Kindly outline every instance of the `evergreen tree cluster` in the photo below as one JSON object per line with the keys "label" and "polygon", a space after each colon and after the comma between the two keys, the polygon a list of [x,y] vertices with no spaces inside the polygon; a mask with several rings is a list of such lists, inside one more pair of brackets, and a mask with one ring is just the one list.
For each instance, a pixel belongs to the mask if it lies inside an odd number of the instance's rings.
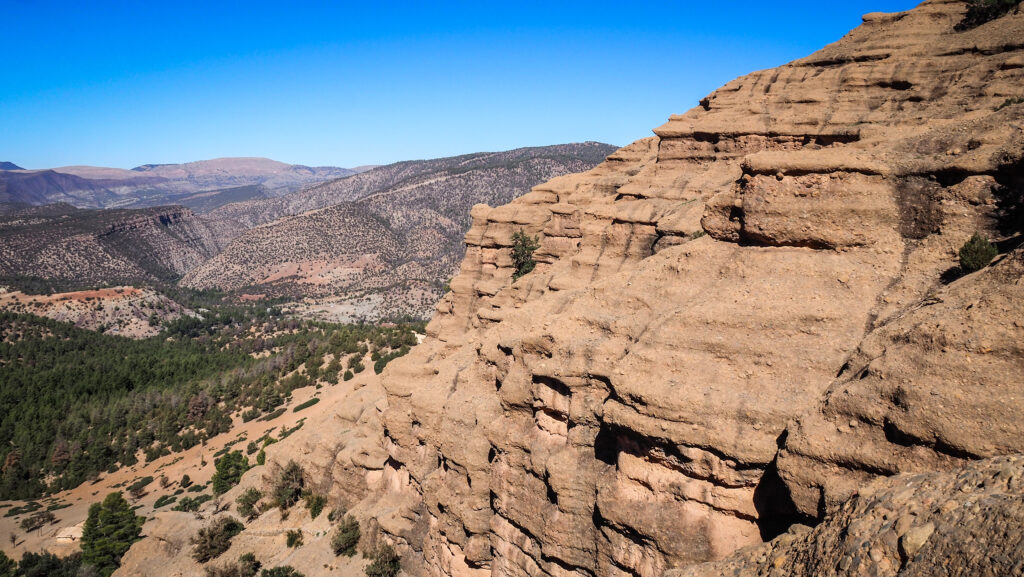
{"label": "evergreen tree cluster", "polygon": [[[116,467],[136,464],[140,452],[148,460],[192,447],[231,428],[233,414],[241,413],[252,419],[282,408],[294,389],[315,384],[310,375],[336,383],[344,361],[370,353],[389,357],[416,344],[415,330],[422,330],[422,325],[343,325],[274,317],[261,310],[233,307],[205,313],[202,318],[184,317],[166,325],[159,335],[141,341],[78,329],[72,325],[30,315],[0,312],[0,499],[27,499],[74,487]],[[321,369],[327,354],[334,359]]]}

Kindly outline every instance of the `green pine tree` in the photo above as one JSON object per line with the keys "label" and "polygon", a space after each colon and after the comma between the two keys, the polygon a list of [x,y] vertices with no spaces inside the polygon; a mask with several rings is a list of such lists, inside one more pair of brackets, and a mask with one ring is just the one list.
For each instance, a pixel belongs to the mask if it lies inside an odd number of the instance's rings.
{"label": "green pine tree", "polygon": [[512,238],[513,243],[511,256],[515,270],[512,279],[514,281],[528,273],[534,269],[536,263],[533,257],[533,253],[539,246],[539,239],[535,236],[529,236],[521,229],[513,233]]}
{"label": "green pine tree", "polygon": [[220,495],[226,492],[239,483],[242,476],[249,468],[249,464],[247,458],[243,455],[241,451],[232,451],[216,461],[216,471],[212,478],[212,486],[214,494]]}
{"label": "green pine tree", "polygon": [[121,558],[139,537],[144,519],[135,515],[131,507],[119,491],[106,496],[102,503],[95,503],[91,506],[83,529],[81,545],[84,564],[91,565],[104,577],[108,577],[119,567]]}

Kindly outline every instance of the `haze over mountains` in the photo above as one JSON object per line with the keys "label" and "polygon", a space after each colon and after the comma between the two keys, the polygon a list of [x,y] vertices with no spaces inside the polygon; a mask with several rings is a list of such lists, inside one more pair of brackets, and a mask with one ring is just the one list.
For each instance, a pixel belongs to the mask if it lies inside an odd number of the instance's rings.
{"label": "haze over mountains", "polygon": [[[264,158],[220,158],[180,164],[146,164],[129,170],[116,168],[87,166],[70,166],[39,170],[25,170],[9,162],[0,167],[0,202],[35,204],[63,202],[82,208],[120,208],[178,204],[188,205],[190,200],[212,196],[222,189],[250,188],[248,198],[260,198],[286,194],[313,183],[356,174],[357,170],[335,167],[312,167],[288,164]],[[225,202],[241,200],[237,193]],[[206,193],[204,197],[192,197],[196,193]]]}

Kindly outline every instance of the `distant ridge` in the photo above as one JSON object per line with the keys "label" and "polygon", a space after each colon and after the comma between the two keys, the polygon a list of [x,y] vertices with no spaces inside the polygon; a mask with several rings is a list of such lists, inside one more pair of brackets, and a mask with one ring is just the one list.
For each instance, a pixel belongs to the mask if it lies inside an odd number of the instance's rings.
{"label": "distant ridge", "polygon": [[69,166],[27,171],[11,163],[2,163],[0,170],[21,172],[3,172],[0,176],[0,202],[21,202],[39,205],[65,201],[80,208],[132,208],[185,203],[182,199],[193,194],[243,187],[262,187],[260,197],[280,196],[322,182],[353,175],[360,171],[337,167],[313,167],[289,164],[266,158],[242,157],[213,159],[177,164],[144,164],[131,169],[90,166]]}

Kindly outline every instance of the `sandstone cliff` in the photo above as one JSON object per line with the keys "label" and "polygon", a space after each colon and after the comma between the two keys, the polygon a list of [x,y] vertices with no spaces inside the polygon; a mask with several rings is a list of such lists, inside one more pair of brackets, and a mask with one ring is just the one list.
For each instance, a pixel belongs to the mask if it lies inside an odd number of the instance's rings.
{"label": "sandstone cliff", "polygon": [[[363,521],[364,534],[396,544],[408,575],[522,575],[640,577],[659,575],[807,575],[861,571],[874,574],[987,571],[993,574],[1019,573],[1021,529],[1020,458],[999,456],[1024,452],[1022,370],[1024,258],[1018,245],[1024,160],[1024,15],[1018,11],[968,31],[954,30],[966,10],[965,2],[932,0],[905,14],[867,14],[861,27],[810,57],[735,80],[587,173],[557,178],[503,207],[475,206],[465,259],[431,322],[428,339],[385,371],[376,403],[372,386],[340,411],[336,445],[320,430],[301,431],[276,447],[268,467],[299,455],[314,482]],[[1005,254],[985,270],[958,279],[956,251],[975,230],[1000,241]],[[535,271],[512,282],[511,236],[518,229],[541,238]],[[137,560],[154,546],[142,542],[128,555]],[[256,470],[243,482],[260,483],[267,473]]]}
{"label": "sandstone cliff", "polygon": [[[965,3],[933,0],[906,14],[872,14],[845,38],[802,60],[736,79],[588,173],[556,179],[504,207],[475,207],[462,269],[428,329],[433,338],[384,375],[389,407],[383,416],[391,491],[407,495],[407,512],[379,516],[381,527],[406,551],[409,571],[430,574],[655,576],[672,567],[725,557],[736,549],[773,536],[794,521],[817,523],[871,478],[909,471],[954,470],[969,460],[1024,451],[1019,374],[1023,374],[1020,275],[1016,252],[990,269],[944,286],[955,274],[956,250],[977,229],[995,238],[1008,223],[1005,208],[1019,199],[1024,148],[1024,106],[1015,103],[1024,85],[1024,14],[1010,14],[973,30],[956,32]],[[537,270],[512,284],[510,236],[517,229],[541,236]]]}

